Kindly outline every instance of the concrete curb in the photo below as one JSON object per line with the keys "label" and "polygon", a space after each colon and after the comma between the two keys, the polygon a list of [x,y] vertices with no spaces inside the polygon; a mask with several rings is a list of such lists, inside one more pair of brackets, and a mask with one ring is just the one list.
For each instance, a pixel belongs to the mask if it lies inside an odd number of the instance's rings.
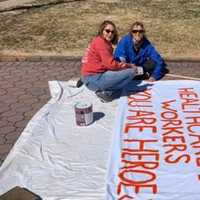
{"label": "concrete curb", "polygon": [[182,63],[186,62],[193,63],[200,63],[200,58],[164,58],[166,62],[173,62]]}
{"label": "concrete curb", "polygon": [[58,55],[54,56],[54,55],[49,56],[45,56],[41,55],[42,56],[37,55],[23,56],[4,55],[0,55],[0,62],[21,62],[26,61],[33,62],[50,61],[57,61],[74,60],[80,60],[81,58],[81,57],[65,56]]}
{"label": "concrete curb", "polygon": [[[52,61],[56,61],[77,60],[81,60],[81,57],[79,56],[73,56],[55,55],[0,55],[0,62],[22,62],[26,61],[33,62],[39,62]],[[200,58],[164,58],[166,62],[183,62],[196,63],[200,63]]]}

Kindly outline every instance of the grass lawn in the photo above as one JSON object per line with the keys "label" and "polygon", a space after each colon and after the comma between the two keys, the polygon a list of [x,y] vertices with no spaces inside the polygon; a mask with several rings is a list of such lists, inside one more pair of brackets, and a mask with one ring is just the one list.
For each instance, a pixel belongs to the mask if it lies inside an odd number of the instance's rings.
{"label": "grass lawn", "polygon": [[[127,33],[130,25],[135,21],[142,21],[146,29],[146,33],[148,37],[165,58],[175,59],[179,58],[184,59],[200,59],[200,0],[108,0],[83,0],[81,1],[74,1],[52,5],[33,8],[0,13],[0,54],[10,54],[23,55],[27,54],[42,55],[51,55],[82,56],[82,55],[90,40],[96,33],[98,27],[101,22],[106,19],[114,21],[118,28],[120,36]],[[38,5],[45,0],[38,0],[36,2]]]}

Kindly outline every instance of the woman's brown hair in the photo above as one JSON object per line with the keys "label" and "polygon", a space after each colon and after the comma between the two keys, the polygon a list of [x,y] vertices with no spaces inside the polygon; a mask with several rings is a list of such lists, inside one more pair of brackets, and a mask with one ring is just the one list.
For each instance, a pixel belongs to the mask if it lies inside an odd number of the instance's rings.
{"label": "woman's brown hair", "polygon": [[117,44],[118,40],[118,33],[115,25],[112,21],[108,20],[107,20],[103,21],[103,22],[99,27],[98,33],[97,34],[98,36],[102,36],[104,30],[107,25],[112,25],[114,29],[113,38],[111,41],[111,42],[113,45]]}
{"label": "woman's brown hair", "polygon": [[137,21],[133,23],[130,28],[129,32],[132,33],[132,31],[135,26],[139,26],[142,27],[142,28],[144,31],[145,32],[144,26],[142,22]]}

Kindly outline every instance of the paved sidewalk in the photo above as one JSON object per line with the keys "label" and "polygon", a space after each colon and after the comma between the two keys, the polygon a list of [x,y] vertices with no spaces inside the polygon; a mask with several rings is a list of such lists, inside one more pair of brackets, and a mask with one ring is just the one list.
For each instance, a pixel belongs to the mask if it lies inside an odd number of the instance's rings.
{"label": "paved sidewalk", "polygon": [[[33,115],[49,100],[50,96],[48,85],[48,81],[53,80],[59,80],[66,81],[72,78],[79,77],[80,73],[80,60],[71,60],[56,61],[28,62],[0,62],[0,166],[3,161],[7,155],[25,127]],[[200,62],[195,62],[191,63],[185,62],[168,62],[168,66],[171,73],[188,76],[196,77],[200,77]],[[175,79],[172,77],[167,77],[164,79]]]}
{"label": "paved sidewalk", "polygon": [[31,0],[0,0],[0,12],[8,11],[10,10],[14,10],[18,8],[22,8],[25,9],[30,8],[35,6],[39,7],[37,6],[44,6],[49,4],[50,5],[55,4],[60,2],[60,3],[66,2],[64,3],[71,2],[71,0],[66,0],[61,2],[62,1],[56,0],[50,0],[42,2],[43,1]]}
{"label": "paved sidewalk", "polygon": [[74,77],[78,77],[80,69],[80,60],[70,60],[68,61],[62,61],[40,62],[0,62],[0,165],[7,155],[15,142],[20,135],[23,130],[28,122],[35,113],[49,100],[50,96],[48,85],[48,81],[53,80],[61,80],[66,81]]}

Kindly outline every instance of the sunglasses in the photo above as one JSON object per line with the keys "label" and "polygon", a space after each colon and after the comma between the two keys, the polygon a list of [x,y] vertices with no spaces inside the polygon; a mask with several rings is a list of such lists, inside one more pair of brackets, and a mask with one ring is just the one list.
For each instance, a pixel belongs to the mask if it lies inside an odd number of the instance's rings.
{"label": "sunglasses", "polygon": [[110,34],[108,33],[110,33],[114,34],[114,30],[112,30],[112,31],[108,29],[104,29],[106,33]]}
{"label": "sunglasses", "polygon": [[144,33],[144,30],[132,30],[132,33]]}

